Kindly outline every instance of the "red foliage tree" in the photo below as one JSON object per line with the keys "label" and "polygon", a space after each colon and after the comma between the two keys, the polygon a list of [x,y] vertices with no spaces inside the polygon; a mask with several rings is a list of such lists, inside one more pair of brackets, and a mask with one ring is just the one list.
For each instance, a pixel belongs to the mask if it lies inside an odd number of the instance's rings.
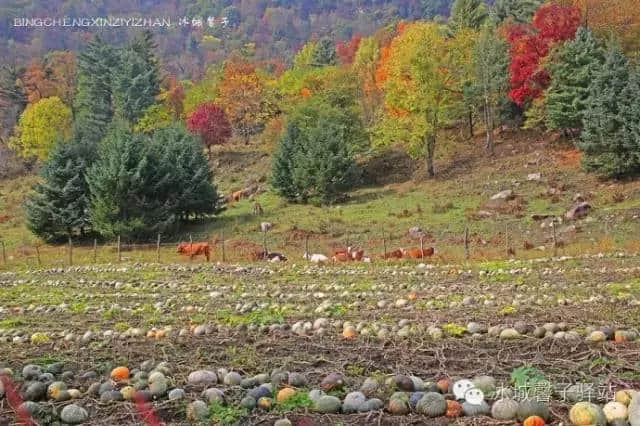
{"label": "red foliage tree", "polygon": [[209,158],[211,158],[211,147],[214,145],[220,145],[226,143],[232,135],[232,130],[231,125],[223,109],[214,103],[203,103],[187,118],[187,125],[190,131],[200,136],[203,144],[207,147]]}
{"label": "red foliage tree", "polygon": [[550,83],[550,76],[543,66],[543,62],[555,44],[569,40],[573,38],[581,21],[579,8],[561,6],[555,3],[549,3],[541,6],[536,13],[531,25],[514,25],[507,28],[507,35],[511,48],[510,80],[512,89],[509,94],[510,98],[516,103],[521,106],[530,100],[540,97]]}
{"label": "red foliage tree", "polygon": [[350,41],[346,42],[342,41],[338,41],[336,45],[336,53],[339,58],[341,63],[345,65],[349,65],[353,63],[354,59],[362,38],[360,35],[355,35]]}

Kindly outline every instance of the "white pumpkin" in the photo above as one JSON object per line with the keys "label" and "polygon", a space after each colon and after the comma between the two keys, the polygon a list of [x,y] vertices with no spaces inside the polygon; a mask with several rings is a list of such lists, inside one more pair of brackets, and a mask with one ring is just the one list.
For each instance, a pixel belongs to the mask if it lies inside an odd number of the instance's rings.
{"label": "white pumpkin", "polygon": [[628,415],[628,411],[627,406],[619,402],[613,401],[608,403],[603,407],[603,411],[608,422],[611,422],[618,419],[626,420]]}

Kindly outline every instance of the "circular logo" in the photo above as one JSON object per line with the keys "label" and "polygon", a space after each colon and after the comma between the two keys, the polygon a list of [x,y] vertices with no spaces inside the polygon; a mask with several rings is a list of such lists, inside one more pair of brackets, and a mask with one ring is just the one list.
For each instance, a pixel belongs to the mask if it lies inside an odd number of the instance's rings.
{"label": "circular logo", "polygon": [[463,379],[454,383],[453,388],[453,392],[456,399],[459,400],[465,399],[466,392],[474,387],[473,383],[469,380]]}

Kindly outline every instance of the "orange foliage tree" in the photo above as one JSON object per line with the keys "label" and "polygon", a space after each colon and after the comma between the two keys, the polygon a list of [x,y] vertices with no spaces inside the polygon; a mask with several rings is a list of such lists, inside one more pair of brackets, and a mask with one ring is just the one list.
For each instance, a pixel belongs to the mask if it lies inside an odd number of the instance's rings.
{"label": "orange foliage tree", "polygon": [[248,144],[250,136],[256,132],[267,120],[270,115],[270,108],[267,98],[267,90],[263,81],[257,73],[254,65],[240,60],[232,60],[225,65],[223,78],[220,88],[219,104],[223,105],[227,116],[235,132]]}
{"label": "orange foliage tree", "polygon": [[637,57],[640,53],[640,3],[636,0],[571,0],[575,6],[581,10],[584,26],[603,36],[608,36],[612,34],[619,40],[627,53],[634,53]]}

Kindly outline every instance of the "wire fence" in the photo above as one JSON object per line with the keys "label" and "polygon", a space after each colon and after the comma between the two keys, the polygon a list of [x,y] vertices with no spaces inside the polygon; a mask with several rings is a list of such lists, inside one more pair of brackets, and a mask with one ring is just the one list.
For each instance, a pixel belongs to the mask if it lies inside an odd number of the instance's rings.
{"label": "wire fence", "polygon": [[[196,263],[206,261],[204,256],[181,255],[177,249],[179,243],[192,244],[208,243],[210,250],[210,262],[241,263],[263,260],[263,253],[278,253],[293,261],[304,262],[304,253],[325,255],[330,258],[336,252],[351,247],[363,250],[365,256],[374,262],[396,257],[402,252],[413,251],[424,255],[411,260],[435,262],[460,262],[466,260],[501,260],[511,258],[529,258],[619,251],[640,252],[640,209],[623,209],[611,214],[571,221],[554,216],[487,222],[487,220],[471,221],[461,228],[459,224],[411,233],[407,230],[386,231],[383,226],[362,232],[344,232],[338,236],[298,229],[237,234],[222,230],[212,235],[196,235],[184,241],[166,240],[160,234],[152,241],[132,243],[118,239],[107,242],[70,240],[64,245],[24,244],[9,250],[0,238],[0,269],[10,269],[23,267],[36,268],[64,267],[71,265],[148,262],[161,263]],[[435,252],[432,256],[429,250],[432,246]]]}

